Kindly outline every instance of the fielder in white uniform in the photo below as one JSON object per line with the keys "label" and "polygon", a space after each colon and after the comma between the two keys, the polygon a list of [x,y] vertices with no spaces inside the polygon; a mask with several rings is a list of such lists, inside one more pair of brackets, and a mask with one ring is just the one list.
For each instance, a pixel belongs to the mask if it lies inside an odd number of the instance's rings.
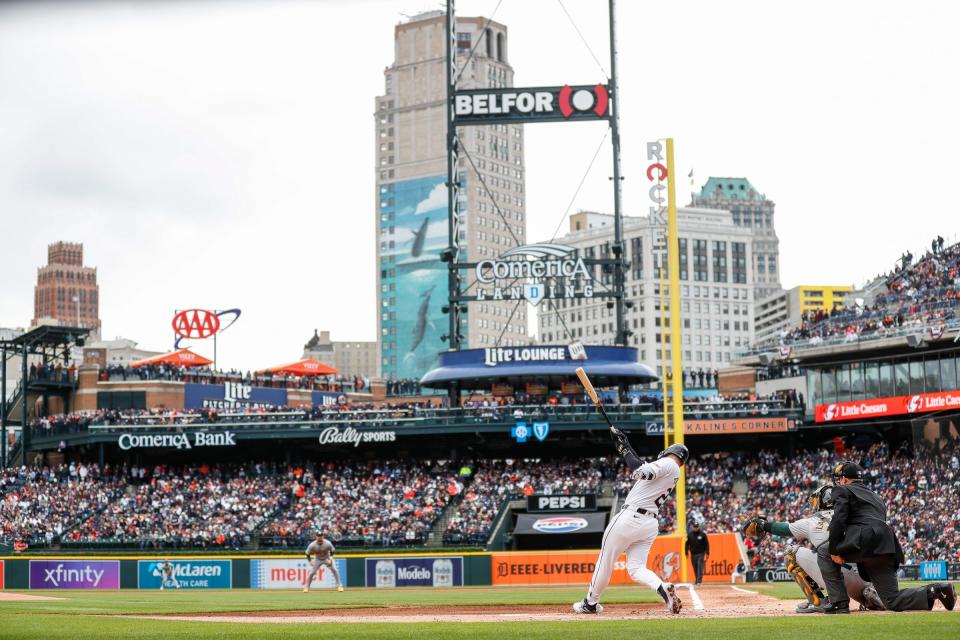
{"label": "fielder in white uniform", "polygon": [[311,542],[306,549],[305,553],[308,561],[311,565],[311,569],[306,579],[303,590],[304,593],[308,592],[313,579],[320,570],[321,566],[325,566],[330,570],[334,577],[337,585],[337,590],[341,592],[344,591],[338,569],[332,557],[335,550],[334,546],[327,540],[325,540],[322,532],[317,532],[315,541]]}
{"label": "fielder in white uniform", "polygon": [[[818,563],[818,553],[828,553],[829,526],[833,515],[832,486],[821,486],[809,498],[814,511],[811,515],[791,523],[772,523],[760,517],[750,520],[757,523],[757,530],[783,537],[792,537],[801,543],[809,542],[814,548],[797,545],[789,545],[785,552],[785,564],[787,570],[801,588],[808,601],[799,604],[796,609],[798,613],[821,613],[828,600],[824,595],[826,585]],[[874,586],[862,579],[855,565],[842,565],[842,572],[845,588],[850,598],[860,603],[863,609],[880,610],[885,609]]]}
{"label": "fielder in white uniform", "polygon": [[174,575],[174,566],[166,559],[161,566],[160,570],[161,574],[161,583],[160,590],[164,590],[165,586],[169,583],[178,590],[180,586]]}
{"label": "fielder in white uniform", "polygon": [[646,567],[649,550],[659,531],[658,511],[674,489],[680,477],[680,468],[689,458],[689,452],[685,446],[678,444],[672,445],[660,453],[655,461],[643,464],[630,445],[626,435],[615,427],[611,427],[611,433],[618,451],[625,459],[631,471],[631,476],[636,482],[626,498],[622,509],[612,518],[603,535],[600,554],[586,597],[572,606],[576,613],[599,614],[603,609],[599,601],[610,580],[615,563],[621,554],[626,553],[628,573],[633,580],[647,585],[662,597],[668,610],[675,614],[680,612],[682,605],[673,584],[662,582],[659,576]]}

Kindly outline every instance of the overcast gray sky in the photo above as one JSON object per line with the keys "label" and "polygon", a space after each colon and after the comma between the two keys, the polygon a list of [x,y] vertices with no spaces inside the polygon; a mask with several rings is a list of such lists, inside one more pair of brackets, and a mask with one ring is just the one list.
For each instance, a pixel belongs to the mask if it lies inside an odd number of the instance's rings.
{"label": "overcast gray sky", "polygon": [[[0,3],[0,326],[25,326],[31,319],[35,270],[44,262],[49,241],[83,241],[87,264],[98,267],[104,337],[123,335],[155,350],[171,347],[170,320],[174,308],[243,308],[244,315],[219,342],[220,365],[247,369],[295,359],[314,327],[329,328],[336,340],[375,338],[373,98],[383,91],[383,68],[393,60],[393,26],[406,15],[442,6],[437,1],[182,1],[174,2]],[[945,2],[701,1],[644,2],[620,0],[619,25],[625,212],[642,213],[646,206],[642,158],[645,140],[674,136],[681,176],[694,169],[698,187],[710,175],[745,176],[777,203],[783,284],[856,283],[890,267],[904,249],[921,249],[933,235],[953,236],[960,230],[958,206],[949,193],[955,182],[960,135],[958,4]],[[495,18],[508,26],[517,86],[597,82],[605,78],[554,0],[503,0]],[[604,132],[603,124],[535,124],[526,128],[529,238],[550,238]],[[605,3],[595,0],[564,0],[603,66],[608,69]],[[609,147],[605,147],[572,209],[611,209]],[[460,14],[489,16],[497,1],[459,1]],[[687,180],[680,182],[681,202],[689,201]]]}

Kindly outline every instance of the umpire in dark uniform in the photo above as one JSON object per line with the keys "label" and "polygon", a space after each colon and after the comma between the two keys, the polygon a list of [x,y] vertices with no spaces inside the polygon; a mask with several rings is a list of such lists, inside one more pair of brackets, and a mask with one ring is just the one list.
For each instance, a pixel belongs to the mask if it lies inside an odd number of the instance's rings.
{"label": "umpire in dark uniform", "polygon": [[688,534],[685,546],[685,553],[691,556],[695,574],[695,584],[700,585],[703,579],[705,564],[705,559],[709,557],[709,543],[708,536],[701,530],[701,526],[699,522],[695,522],[692,529]]}
{"label": "umpire in dark uniform", "polygon": [[862,579],[873,583],[886,609],[892,611],[931,610],[935,600],[940,600],[948,610],[953,610],[956,600],[955,587],[949,583],[936,583],[920,587],[900,590],[896,574],[899,564],[903,562],[903,552],[894,532],[887,522],[887,509],[881,497],[866,487],[862,482],[864,471],[858,464],[848,462],[838,464],[834,471],[834,514],[829,527],[829,558],[818,556],[818,565],[822,572],[829,594],[830,604],[824,607],[824,612],[830,614],[849,613],[849,601],[841,571],[843,562],[856,562]]}

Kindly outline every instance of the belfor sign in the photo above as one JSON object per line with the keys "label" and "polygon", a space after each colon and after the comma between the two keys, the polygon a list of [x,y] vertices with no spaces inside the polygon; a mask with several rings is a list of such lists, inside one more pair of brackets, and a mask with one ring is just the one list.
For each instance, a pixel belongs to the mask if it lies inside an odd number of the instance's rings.
{"label": "belfor sign", "polygon": [[610,115],[611,89],[605,84],[573,86],[569,85],[533,88],[478,89],[457,91],[453,99],[453,115],[455,125],[483,124],[509,122],[532,122],[609,119]]}

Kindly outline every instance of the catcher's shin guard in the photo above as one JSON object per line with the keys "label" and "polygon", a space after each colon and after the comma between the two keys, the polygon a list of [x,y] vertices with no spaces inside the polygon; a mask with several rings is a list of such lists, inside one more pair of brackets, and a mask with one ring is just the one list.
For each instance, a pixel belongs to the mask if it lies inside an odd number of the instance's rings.
{"label": "catcher's shin guard", "polygon": [[785,561],[786,569],[794,579],[800,587],[810,604],[814,606],[820,606],[825,599],[825,595],[817,584],[797,562],[796,557],[797,547],[791,546],[787,548],[785,555]]}

